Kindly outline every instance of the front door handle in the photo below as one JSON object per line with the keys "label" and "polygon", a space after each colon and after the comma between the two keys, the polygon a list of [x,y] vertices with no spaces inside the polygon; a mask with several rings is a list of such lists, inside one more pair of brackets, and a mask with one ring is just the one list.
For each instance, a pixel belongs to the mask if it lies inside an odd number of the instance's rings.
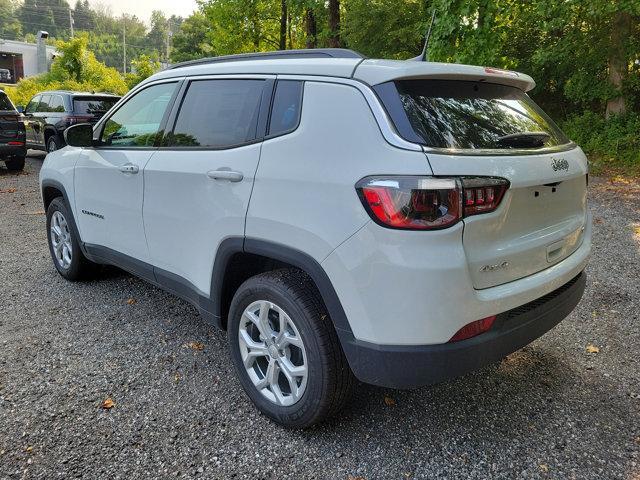
{"label": "front door handle", "polygon": [[207,172],[207,176],[212,179],[217,180],[226,180],[232,182],[240,182],[243,178],[243,174],[240,172],[228,170],[212,170]]}
{"label": "front door handle", "polygon": [[134,174],[139,172],[139,167],[134,164],[128,163],[119,167],[119,170],[124,173],[129,173]]}

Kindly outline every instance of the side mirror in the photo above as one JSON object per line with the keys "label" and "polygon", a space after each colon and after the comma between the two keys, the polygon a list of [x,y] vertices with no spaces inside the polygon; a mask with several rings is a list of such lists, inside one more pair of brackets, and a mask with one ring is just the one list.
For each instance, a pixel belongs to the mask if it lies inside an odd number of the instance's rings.
{"label": "side mirror", "polygon": [[25,107],[22,105],[18,105],[16,108],[17,112],[23,114],[21,113],[25,113],[24,112]]}
{"label": "side mirror", "polygon": [[93,126],[88,123],[83,123],[68,127],[64,132],[64,138],[67,145],[78,147],[91,147],[94,145],[93,138]]}

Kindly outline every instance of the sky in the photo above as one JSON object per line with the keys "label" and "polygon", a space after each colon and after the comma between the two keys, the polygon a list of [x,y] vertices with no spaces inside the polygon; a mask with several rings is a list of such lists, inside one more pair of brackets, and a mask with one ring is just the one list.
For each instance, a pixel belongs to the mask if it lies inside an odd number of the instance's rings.
{"label": "sky", "polygon": [[[148,24],[152,10],[161,10],[168,16],[173,14],[184,17],[189,16],[196,8],[196,0],[90,0],[90,4],[95,5],[101,4],[109,7],[114,15],[118,16],[123,13],[133,14]],[[75,4],[75,1],[70,1],[71,5]]]}

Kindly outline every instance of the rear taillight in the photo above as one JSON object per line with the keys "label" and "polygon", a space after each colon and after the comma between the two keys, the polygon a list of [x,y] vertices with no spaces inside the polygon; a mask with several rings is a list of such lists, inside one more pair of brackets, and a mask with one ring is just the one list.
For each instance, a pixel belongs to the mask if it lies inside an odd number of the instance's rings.
{"label": "rear taillight", "polygon": [[458,222],[463,217],[492,211],[496,209],[509,185],[508,180],[491,177],[465,177],[453,178],[397,176],[387,177],[368,177],[357,183],[356,188],[364,206],[374,221],[386,227],[399,229],[422,230],[429,230],[447,228]]}
{"label": "rear taillight", "polygon": [[476,336],[486,332],[491,328],[496,318],[495,314],[494,316],[487,317],[470,323],[466,325],[456,332],[456,334],[450,339],[448,343],[451,343],[468,339]]}
{"label": "rear taillight", "polygon": [[464,193],[464,217],[495,210],[500,202],[509,185],[508,180],[498,178],[474,177],[462,178],[462,185]]}

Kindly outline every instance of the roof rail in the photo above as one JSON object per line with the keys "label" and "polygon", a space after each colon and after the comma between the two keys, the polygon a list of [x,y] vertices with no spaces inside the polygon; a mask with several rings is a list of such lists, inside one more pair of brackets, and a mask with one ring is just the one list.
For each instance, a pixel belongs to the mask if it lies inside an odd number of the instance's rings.
{"label": "roof rail", "polygon": [[326,57],[333,58],[346,58],[361,59],[365,57],[357,52],[349,49],[333,48],[321,48],[319,49],[309,49],[287,50],[239,54],[205,58],[182,62],[168,66],[167,70],[189,66],[236,61],[263,60],[289,58],[322,58]]}

